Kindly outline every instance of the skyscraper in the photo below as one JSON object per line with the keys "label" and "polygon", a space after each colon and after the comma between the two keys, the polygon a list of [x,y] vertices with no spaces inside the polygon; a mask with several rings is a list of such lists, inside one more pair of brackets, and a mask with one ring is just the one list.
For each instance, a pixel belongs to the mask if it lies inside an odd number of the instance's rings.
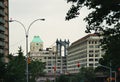
{"label": "skyscraper", "polygon": [[[8,25],[9,14],[8,7],[9,9],[8,4],[8,0],[0,0],[0,55],[4,54],[3,55],[5,56],[9,54],[9,23]],[[5,61],[6,61],[6,60],[5,59]]]}

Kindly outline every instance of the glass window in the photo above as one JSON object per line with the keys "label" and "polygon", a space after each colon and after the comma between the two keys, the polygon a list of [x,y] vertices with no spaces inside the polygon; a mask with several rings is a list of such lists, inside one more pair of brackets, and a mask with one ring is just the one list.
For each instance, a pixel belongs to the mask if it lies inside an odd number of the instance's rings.
{"label": "glass window", "polygon": [[89,54],[89,57],[93,57],[94,55],[93,54]]}
{"label": "glass window", "polygon": [[91,44],[91,41],[89,41],[89,44]]}
{"label": "glass window", "polygon": [[94,48],[94,46],[92,45],[90,45],[89,48]]}
{"label": "glass window", "polygon": [[90,53],[93,53],[93,50],[89,50]]}
{"label": "glass window", "polygon": [[98,53],[99,51],[100,50],[95,50],[95,53]]}
{"label": "glass window", "polygon": [[89,66],[93,66],[92,62],[91,64],[90,62]]}
{"label": "glass window", "polygon": [[39,45],[37,42],[36,45]]}
{"label": "glass window", "polygon": [[95,48],[99,48],[99,45],[95,45]]}
{"label": "glass window", "polygon": [[51,59],[51,57],[48,57],[48,59]]}
{"label": "glass window", "polygon": [[98,61],[100,59],[95,59],[95,61]]}
{"label": "glass window", "polygon": [[95,54],[95,57],[99,57],[99,54]]}
{"label": "glass window", "polygon": [[89,61],[93,61],[93,59],[89,59]]}

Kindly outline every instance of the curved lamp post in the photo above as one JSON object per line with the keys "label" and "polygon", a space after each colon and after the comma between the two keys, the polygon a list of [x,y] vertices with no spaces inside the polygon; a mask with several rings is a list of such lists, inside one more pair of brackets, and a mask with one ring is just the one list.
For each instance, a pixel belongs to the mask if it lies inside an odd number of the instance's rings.
{"label": "curved lamp post", "polygon": [[33,24],[34,23],[39,20],[44,21],[46,20],[44,19],[37,19],[30,23],[30,26],[29,24],[28,29],[26,29],[23,23],[17,20],[11,20],[13,19],[9,20],[9,22],[17,22],[22,25],[23,29],[24,28],[26,39],[26,78],[27,82],[29,81],[28,76],[29,76],[28,65],[28,57],[29,59],[28,52],[28,40],[29,32],[30,28]]}

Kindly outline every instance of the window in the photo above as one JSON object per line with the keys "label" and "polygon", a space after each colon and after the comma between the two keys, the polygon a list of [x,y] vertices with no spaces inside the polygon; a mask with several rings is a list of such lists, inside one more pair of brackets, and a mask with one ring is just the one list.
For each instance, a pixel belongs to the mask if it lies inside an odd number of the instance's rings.
{"label": "window", "polygon": [[37,42],[36,45],[39,45]]}
{"label": "window", "polygon": [[93,61],[93,59],[89,59],[89,61]]}
{"label": "window", "polygon": [[51,69],[51,67],[48,67],[48,69]]}
{"label": "window", "polygon": [[93,54],[89,54],[89,57],[93,57],[94,55]]}
{"label": "window", "polygon": [[94,44],[94,41],[92,41],[92,44]]}
{"label": "window", "polygon": [[95,50],[95,53],[98,53],[99,51],[100,50]]}
{"label": "window", "polygon": [[98,66],[99,64],[100,63],[95,63],[95,66]]}
{"label": "window", "polygon": [[51,72],[51,70],[48,70],[48,72]]}
{"label": "window", "polygon": [[51,59],[51,57],[48,57],[48,59]]}
{"label": "window", "polygon": [[57,62],[61,62],[59,59]]}
{"label": "window", "polygon": [[89,48],[94,48],[94,46],[92,45],[90,45]]}
{"label": "window", "polygon": [[91,44],[91,41],[89,41],[89,44]]}
{"label": "window", "polygon": [[90,62],[89,66],[93,66],[92,62],[91,64]]}
{"label": "window", "polygon": [[93,50],[89,50],[89,53],[93,53]]}
{"label": "window", "polygon": [[100,59],[95,59],[95,61],[98,61]]}
{"label": "window", "polygon": [[99,54],[95,54],[95,57],[99,57]]}
{"label": "window", "polygon": [[95,41],[95,44],[97,44],[97,41]]}
{"label": "window", "polygon": [[99,45],[96,45],[95,48],[99,48]]}

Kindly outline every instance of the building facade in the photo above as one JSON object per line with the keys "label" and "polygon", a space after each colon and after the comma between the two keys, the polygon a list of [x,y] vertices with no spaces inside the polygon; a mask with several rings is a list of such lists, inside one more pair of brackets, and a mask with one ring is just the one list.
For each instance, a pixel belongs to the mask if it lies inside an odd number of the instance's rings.
{"label": "building facade", "polygon": [[[44,71],[49,75],[59,74],[67,72],[66,71],[66,67],[67,69],[66,64],[66,56],[62,56],[57,54],[56,51],[56,46],[53,46],[50,48],[43,49],[43,42],[39,36],[34,36],[34,37],[31,43],[30,44],[30,56],[32,60],[38,60],[42,62],[45,62],[46,63],[46,67]],[[61,60],[62,57],[62,62]],[[62,68],[61,66],[62,63]]]}
{"label": "building facade", "polygon": [[67,63],[67,71],[70,73],[75,73],[79,72],[79,66],[77,65],[80,65],[80,67],[97,67],[99,59],[102,57],[103,53],[103,51],[101,49],[100,43],[100,39],[102,39],[102,37],[98,36],[95,34],[89,34],[84,37],[78,40],[71,44],[69,48],[68,48]]}
{"label": "building facade", "polygon": [[[8,9],[9,11],[8,7],[9,8],[8,4],[8,0],[0,0],[0,54],[6,55],[5,56],[9,54],[9,26],[8,21],[9,17],[9,13]],[[5,60],[6,62],[8,61],[6,60]]]}

